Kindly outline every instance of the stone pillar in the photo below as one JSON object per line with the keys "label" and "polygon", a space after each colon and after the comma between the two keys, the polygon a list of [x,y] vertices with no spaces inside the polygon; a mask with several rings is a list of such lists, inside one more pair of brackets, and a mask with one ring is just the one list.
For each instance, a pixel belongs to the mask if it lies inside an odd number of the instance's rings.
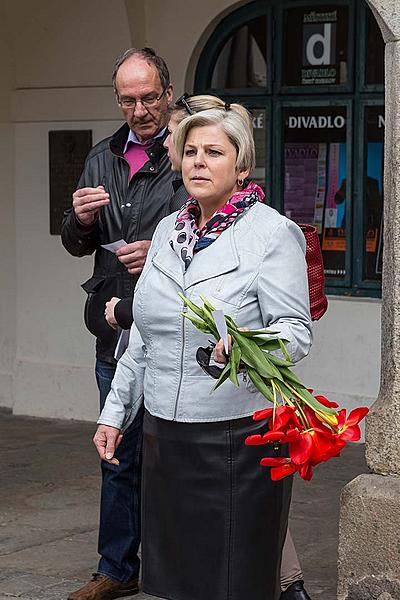
{"label": "stone pillar", "polygon": [[366,430],[366,459],[372,474],[361,475],[347,485],[342,491],[339,542],[338,583],[338,600],[400,600],[400,17],[400,0],[367,0],[381,28],[386,45],[385,56],[385,139],[384,210],[384,262],[383,269],[381,385],[379,395],[367,419]]}

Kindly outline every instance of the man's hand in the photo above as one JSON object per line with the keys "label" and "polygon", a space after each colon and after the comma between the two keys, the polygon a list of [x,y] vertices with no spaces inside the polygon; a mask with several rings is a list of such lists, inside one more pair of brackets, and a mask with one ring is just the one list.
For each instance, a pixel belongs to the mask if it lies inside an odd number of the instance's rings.
{"label": "man's hand", "polygon": [[98,427],[93,439],[93,442],[101,459],[112,464],[119,465],[119,461],[115,458],[113,458],[115,451],[118,447],[123,437],[119,429],[114,427],[100,424]]}
{"label": "man's hand", "polygon": [[114,312],[115,306],[120,300],[120,298],[116,297],[112,297],[110,301],[106,302],[104,315],[107,322],[113,329],[117,329],[118,325],[118,324],[115,318],[115,314]]}
{"label": "man's hand", "polygon": [[101,207],[109,204],[110,200],[109,194],[105,190],[103,186],[99,186],[95,188],[87,187],[77,190],[73,195],[73,207],[76,217],[80,223],[86,226],[90,226],[97,220],[99,211]]}
{"label": "man's hand", "polygon": [[116,255],[122,264],[124,264],[130,274],[140,274],[143,268],[151,242],[150,240],[144,240],[131,243],[117,250]]}

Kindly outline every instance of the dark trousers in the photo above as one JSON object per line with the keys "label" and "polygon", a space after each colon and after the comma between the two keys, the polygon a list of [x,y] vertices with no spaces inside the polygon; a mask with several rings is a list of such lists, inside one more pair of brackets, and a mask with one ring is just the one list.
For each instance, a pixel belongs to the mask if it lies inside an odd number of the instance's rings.
{"label": "dark trousers", "polygon": [[[140,410],[134,421],[124,433],[121,443],[115,454],[120,463],[117,467],[102,460],[102,480],[99,533],[98,551],[101,556],[98,567],[98,572],[118,581],[126,582],[133,578],[138,577],[140,564],[137,554],[141,538],[141,525],[140,518],[142,447],[142,432],[143,410]],[[97,360],[95,369],[96,379],[100,394],[100,410],[102,410],[107,396],[110,389],[116,366],[101,360]]]}

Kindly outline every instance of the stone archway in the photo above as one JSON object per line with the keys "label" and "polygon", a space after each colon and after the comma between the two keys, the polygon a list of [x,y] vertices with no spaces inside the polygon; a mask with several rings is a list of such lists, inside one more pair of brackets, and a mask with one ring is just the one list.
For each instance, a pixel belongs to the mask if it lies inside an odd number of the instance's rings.
{"label": "stone archway", "polygon": [[367,419],[366,438],[366,459],[372,474],[358,476],[343,489],[341,505],[338,574],[338,600],[398,600],[400,596],[400,17],[398,0],[366,0],[373,12],[381,29],[386,46],[385,51],[385,158],[384,193],[385,197],[384,220],[384,258],[382,290],[382,346],[381,383],[379,395]]}

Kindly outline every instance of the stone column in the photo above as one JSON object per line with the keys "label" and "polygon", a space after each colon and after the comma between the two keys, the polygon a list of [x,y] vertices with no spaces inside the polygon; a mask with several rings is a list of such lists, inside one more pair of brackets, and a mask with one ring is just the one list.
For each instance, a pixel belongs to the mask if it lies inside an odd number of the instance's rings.
{"label": "stone column", "polygon": [[386,45],[385,57],[385,133],[384,218],[384,250],[383,273],[381,385],[379,395],[367,419],[366,430],[366,459],[372,474],[359,476],[347,485],[342,492],[340,523],[338,575],[338,600],[400,600],[400,17],[400,0],[367,0],[381,28]]}

